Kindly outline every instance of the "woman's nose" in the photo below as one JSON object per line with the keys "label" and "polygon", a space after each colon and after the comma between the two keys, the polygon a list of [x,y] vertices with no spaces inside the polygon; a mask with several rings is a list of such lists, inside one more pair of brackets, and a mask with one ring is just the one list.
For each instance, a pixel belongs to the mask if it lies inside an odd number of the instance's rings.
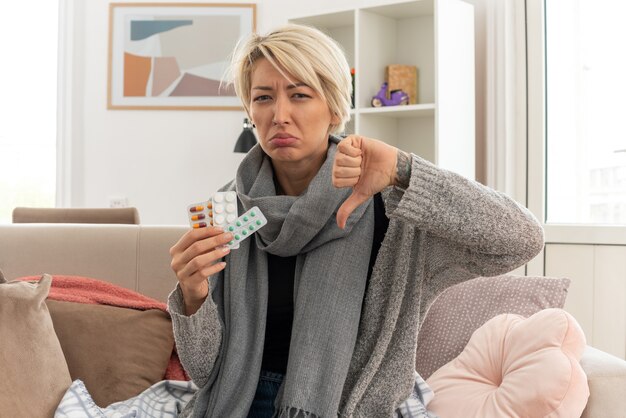
{"label": "woman's nose", "polygon": [[280,125],[290,123],[291,119],[290,110],[290,104],[287,98],[278,97],[275,102],[273,119],[272,121],[274,125]]}

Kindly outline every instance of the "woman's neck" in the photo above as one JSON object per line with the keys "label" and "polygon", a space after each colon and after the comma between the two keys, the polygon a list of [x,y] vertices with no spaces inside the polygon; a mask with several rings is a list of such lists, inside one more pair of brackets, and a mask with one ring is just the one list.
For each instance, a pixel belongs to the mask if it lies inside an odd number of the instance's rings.
{"label": "woman's neck", "polygon": [[309,161],[296,163],[272,161],[274,172],[279,190],[277,188],[277,194],[292,196],[299,196],[307,189],[310,183],[317,174],[326,159],[326,153],[325,153]]}

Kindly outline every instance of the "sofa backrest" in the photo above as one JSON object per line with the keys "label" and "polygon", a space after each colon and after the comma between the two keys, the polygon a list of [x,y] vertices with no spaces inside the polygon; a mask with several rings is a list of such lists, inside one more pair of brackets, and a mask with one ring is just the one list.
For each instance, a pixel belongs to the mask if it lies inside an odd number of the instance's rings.
{"label": "sofa backrest", "polygon": [[137,208],[133,207],[113,208],[56,208],[24,207],[17,207],[13,209],[12,218],[13,223],[87,223],[110,224],[140,224],[139,214]]}
{"label": "sofa backrest", "polygon": [[84,276],[104,280],[136,291],[164,302],[168,294],[176,285],[177,279],[170,267],[169,248],[188,230],[188,226],[112,225],[86,224],[9,224],[0,226],[0,267],[8,281],[22,276],[39,275],[43,273]]}

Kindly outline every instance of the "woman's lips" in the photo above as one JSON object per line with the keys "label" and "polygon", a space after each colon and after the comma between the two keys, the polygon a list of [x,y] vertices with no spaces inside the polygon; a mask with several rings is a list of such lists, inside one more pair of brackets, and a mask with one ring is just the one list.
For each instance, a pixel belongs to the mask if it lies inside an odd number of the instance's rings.
{"label": "woman's lips", "polygon": [[284,137],[280,136],[282,137],[275,137],[270,140],[270,142],[273,146],[278,147],[282,147],[289,146],[296,142],[298,138],[292,137]]}

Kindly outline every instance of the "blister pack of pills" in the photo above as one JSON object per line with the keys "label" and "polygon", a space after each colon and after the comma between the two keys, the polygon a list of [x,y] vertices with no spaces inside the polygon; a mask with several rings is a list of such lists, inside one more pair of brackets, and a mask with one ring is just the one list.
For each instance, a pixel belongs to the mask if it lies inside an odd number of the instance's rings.
{"label": "blister pack of pills", "polygon": [[188,206],[187,213],[191,228],[201,228],[209,225],[218,226],[222,226],[235,221],[238,217],[237,202],[237,195],[233,190],[228,192],[215,192],[209,201],[196,203]]}
{"label": "blister pack of pills", "polygon": [[239,248],[239,243],[256,232],[259,229],[267,224],[266,218],[257,206],[252,208],[239,217],[237,217],[237,194],[233,191],[227,192],[217,192],[212,196],[210,200],[189,205],[187,209],[190,225],[193,228],[202,228],[211,225],[216,226],[220,226],[227,232],[232,232],[234,239],[226,245],[231,249],[235,249]]}
{"label": "blister pack of pills", "polygon": [[252,235],[261,228],[267,224],[267,220],[259,208],[255,206],[246,212],[233,222],[225,226],[224,225],[224,230],[233,234],[233,240],[226,244],[229,248],[234,249],[239,248],[239,243]]}
{"label": "blister pack of pills", "polygon": [[222,226],[233,222],[238,218],[237,201],[237,194],[233,190],[228,192],[216,192],[212,197],[212,211],[213,209],[212,224],[215,226]]}

